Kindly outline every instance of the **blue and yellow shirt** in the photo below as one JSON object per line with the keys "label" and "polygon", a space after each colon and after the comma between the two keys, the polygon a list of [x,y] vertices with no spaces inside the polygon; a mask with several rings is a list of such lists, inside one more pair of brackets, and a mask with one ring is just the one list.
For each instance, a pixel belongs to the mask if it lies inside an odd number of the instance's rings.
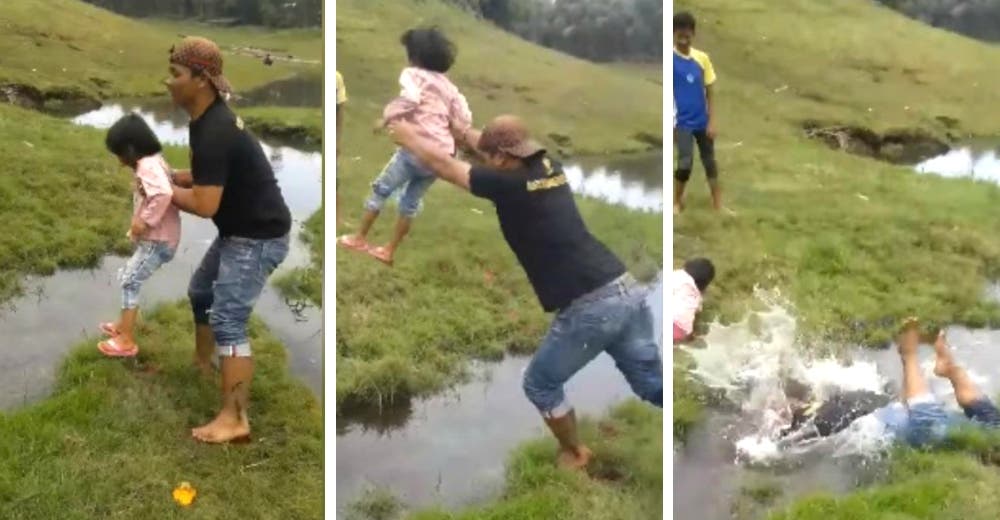
{"label": "blue and yellow shirt", "polygon": [[708,124],[708,115],[706,94],[705,89],[716,82],[716,77],[713,66],[708,55],[691,47],[689,55],[684,55],[675,49],[673,55],[675,127],[686,130],[696,131],[705,129]]}

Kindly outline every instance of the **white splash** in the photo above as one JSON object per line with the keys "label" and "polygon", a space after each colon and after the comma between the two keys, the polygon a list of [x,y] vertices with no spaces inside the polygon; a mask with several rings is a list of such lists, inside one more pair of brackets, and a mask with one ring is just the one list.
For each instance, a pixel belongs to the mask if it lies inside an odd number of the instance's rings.
{"label": "white splash", "polygon": [[765,310],[752,313],[742,321],[730,325],[712,324],[703,339],[703,347],[684,348],[696,360],[692,373],[710,387],[723,391],[728,399],[740,405],[741,419],[734,443],[737,462],[755,465],[768,465],[822,446],[838,456],[872,452],[882,449],[887,441],[883,425],[875,418],[857,421],[850,428],[830,438],[787,446],[777,442],[779,432],[790,423],[789,403],[782,386],[784,380],[790,377],[809,385],[817,398],[822,399],[836,392],[863,390],[883,393],[887,380],[880,374],[875,361],[854,361],[846,363],[830,357],[808,357],[798,342],[796,320],[775,294],[758,292],[758,298],[767,303]]}

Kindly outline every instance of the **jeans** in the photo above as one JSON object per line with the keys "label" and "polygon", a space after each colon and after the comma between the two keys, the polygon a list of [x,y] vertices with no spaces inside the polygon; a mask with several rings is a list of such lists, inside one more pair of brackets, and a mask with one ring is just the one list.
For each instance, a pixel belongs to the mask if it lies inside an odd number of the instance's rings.
{"label": "jeans", "polygon": [[274,239],[254,239],[239,237],[217,237],[209,248],[190,281],[188,292],[196,324],[211,326],[215,337],[218,356],[247,357],[251,355],[247,327],[254,306],[271,274],[287,257],[289,250],[289,235]]}
{"label": "jeans", "polygon": [[398,149],[380,174],[372,184],[373,191],[365,203],[365,209],[369,211],[381,211],[386,201],[396,190],[403,188],[398,207],[399,216],[410,218],[416,216],[420,209],[423,196],[436,179],[434,175],[428,171],[408,152],[403,149]]}
{"label": "jeans", "polygon": [[637,396],[662,408],[663,393],[662,362],[658,344],[654,335],[653,314],[646,300],[647,290],[639,287],[628,274],[578,299],[557,314],[542,344],[532,359],[524,375],[523,388],[527,397],[546,418],[562,417],[572,409],[566,398],[563,386],[572,376],[602,352],[608,352]]}
{"label": "jeans", "polygon": [[[951,427],[960,424],[961,418],[951,414],[931,395],[925,395],[909,400],[909,415],[902,432],[902,438],[912,446],[920,447],[929,445],[943,440]],[[963,407],[964,414],[972,423],[982,427],[995,428],[1000,427],[1000,412],[988,398],[982,397]]]}
{"label": "jeans", "polygon": [[165,242],[153,241],[138,241],[134,253],[121,271],[120,278],[122,290],[122,309],[133,309],[138,307],[140,290],[143,283],[150,278],[155,271],[174,257],[175,249]]}

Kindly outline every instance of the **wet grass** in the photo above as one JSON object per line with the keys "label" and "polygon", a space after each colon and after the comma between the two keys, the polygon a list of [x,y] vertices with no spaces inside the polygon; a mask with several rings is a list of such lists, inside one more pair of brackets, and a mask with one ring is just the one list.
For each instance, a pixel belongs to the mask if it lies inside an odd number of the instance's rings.
{"label": "wet grass", "polygon": [[659,411],[637,401],[628,401],[612,410],[608,416],[599,420],[588,420],[583,424],[581,433],[584,440],[597,454],[587,476],[557,469],[554,464],[555,441],[548,439],[529,442],[514,452],[508,465],[506,488],[502,497],[492,503],[461,512],[423,511],[405,516],[409,520],[489,520],[510,519],[533,520],[649,520],[662,518],[663,503],[662,478],[662,452],[663,448],[662,415]]}
{"label": "wet grass", "polygon": [[[720,218],[708,209],[707,193],[699,164],[689,186],[688,210],[674,221],[674,265],[694,256],[710,256],[719,270],[699,322],[738,320],[752,306],[754,286],[777,287],[793,303],[800,327],[807,336],[844,343],[879,344],[887,340],[899,317],[915,314],[937,323],[960,323],[975,327],[1000,324],[1000,306],[983,298],[984,284],[1000,275],[1000,244],[994,239],[1000,216],[994,209],[1000,200],[1000,188],[989,184],[919,175],[909,169],[839,152],[806,138],[800,126],[808,119],[846,123],[881,131],[892,128],[921,128],[937,135],[999,135],[1000,126],[981,111],[1000,100],[989,64],[1000,58],[1000,49],[928,27],[869,2],[853,0],[832,5],[801,0],[747,3],[730,0],[677,3],[676,10],[691,9],[699,19],[698,46],[711,54],[719,76],[719,140],[716,146],[727,203],[739,213],[735,218]],[[792,18],[812,22],[791,24]]]}
{"label": "wet grass", "polygon": [[[312,519],[322,517],[323,475],[323,428],[321,411],[312,394],[288,374],[284,347],[271,337],[259,321],[253,320],[250,332],[257,361],[251,413],[255,442],[240,447],[201,446],[190,439],[189,429],[211,418],[218,404],[217,383],[202,379],[190,365],[193,337],[189,306],[180,303],[157,308],[140,327],[138,339],[143,348],[137,360],[110,360],[102,357],[90,340],[78,346],[63,363],[55,395],[41,403],[0,416],[0,503],[4,503],[4,519],[178,518],[223,519],[262,518]],[[199,492],[192,507],[184,510],[172,501],[171,492],[182,481],[190,482]]]}
{"label": "wet grass", "polygon": [[[548,324],[520,266],[502,238],[491,205],[438,182],[424,200],[425,206],[391,269],[368,257],[341,249],[337,255],[337,403],[379,404],[438,390],[461,379],[469,358],[499,359],[507,351],[532,352]],[[343,147],[337,170],[345,233],[355,229],[372,182],[394,150],[387,138],[372,135],[371,124],[381,112],[383,104],[397,94],[396,79],[405,59],[397,37],[406,27],[423,22],[436,22],[458,42],[459,57],[452,77],[468,97],[478,125],[504,110],[522,114],[542,134],[556,131],[568,134],[574,143],[592,151],[630,148],[628,136],[640,129],[658,133],[662,94],[653,84],[524,43],[437,2],[346,2],[338,4],[338,67],[344,76],[349,98]],[[661,214],[640,214],[593,201],[577,199],[590,231],[612,248],[639,275],[650,277],[658,270],[662,256]],[[387,242],[396,215],[391,204],[376,224],[371,240],[375,243]],[[534,106],[516,100],[515,85],[526,87],[540,102]],[[565,104],[569,91],[576,92],[575,103]],[[587,78],[582,83],[566,78]]]}
{"label": "wet grass", "polygon": [[295,30],[266,33],[259,29],[231,29],[203,26],[190,23],[136,21],[102,10],[78,0],[20,0],[6,3],[0,14],[0,55],[5,56],[0,66],[0,84],[12,83],[32,86],[51,95],[81,96],[101,99],[163,95],[162,80],[166,78],[168,49],[181,38],[178,34],[194,34],[215,39],[224,46],[226,75],[238,90],[251,88],[304,71],[317,69],[320,65],[277,62],[271,67],[264,66],[259,59],[230,52],[230,45],[268,45],[292,49],[294,53],[314,58],[322,53],[322,34],[320,30]]}

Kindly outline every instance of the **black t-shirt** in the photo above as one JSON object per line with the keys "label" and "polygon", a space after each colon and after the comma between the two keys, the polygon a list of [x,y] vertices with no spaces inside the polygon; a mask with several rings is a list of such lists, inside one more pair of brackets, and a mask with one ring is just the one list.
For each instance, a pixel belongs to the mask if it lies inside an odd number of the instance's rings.
{"label": "black t-shirt", "polygon": [[287,234],[291,227],[291,217],[270,163],[260,144],[244,127],[243,123],[220,98],[189,126],[193,184],[199,186],[220,186],[224,188],[218,210],[213,219],[221,236],[235,236],[258,239],[278,238]]}
{"label": "black t-shirt", "polygon": [[544,310],[549,312],[564,308],[574,300],[610,282],[625,273],[625,266],[611,251],[588,231],[577,208],[570,188],[560,165],[543,154],[527,161],[525,168],[511,171],[501,171],[479,166],[473,167],[470,172],[470,190],[476,196],[491,200],[495,205],[502,233],[525,271]]}

